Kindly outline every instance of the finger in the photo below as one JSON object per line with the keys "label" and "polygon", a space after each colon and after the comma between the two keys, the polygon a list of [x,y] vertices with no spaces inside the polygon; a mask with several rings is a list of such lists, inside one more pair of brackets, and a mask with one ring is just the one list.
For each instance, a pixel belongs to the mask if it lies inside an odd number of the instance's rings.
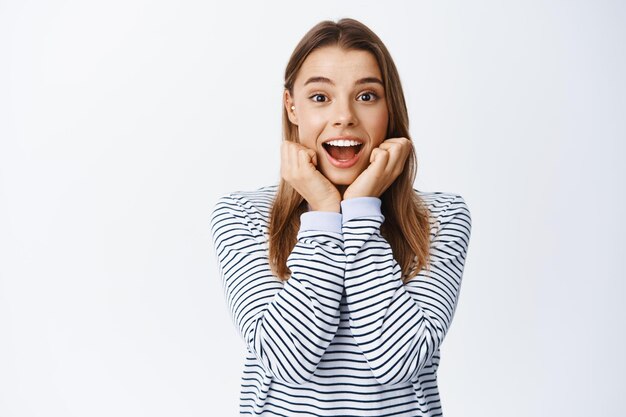
{"label": "finger", "polygon": [[286,173],[288,172],[289,166],[289,149],[288,142],[284,140],[281,144],[281,149],[280,147],[281,155],[281,177],[285,178]]}
{"label": "finger", "polygon": [[404,143],[401,138],[395,138],[393,139],[388,139],[381,143],[381,144],[377,146],[382,149],[390,149],[398,146],[402,146]]}
{"label": "finger", "polygon": [[408,139],[404,138],[399,138],[398,144],[397,142],[394,147],[390,152],[391,154],[391,159],[389,163],[389,175],[393,176],[394,178],[401,174],[405,168],[407,160],[409,155],[413,150],[412,143]]}
{"label": "finger", "polygon": [[382,149],[399,149],[403,152],[407,152],[413,146],[411,141],[406,138],[402,137],[400,138],[393,138],[385,140],[379,147]]}
{"label": "finger", "polygon": [[288,146],[286,141],[283,141],[281,144],[280,150],[281,154],[281,161],[283,161],[287,159]]}
{"label": "finger", "polygon": [[386,150],[378,149],[373,149],[371,157],[371,162],[370,166],[375,170],[380,172],[384,171],[388,163],[390,155]]}
{"label": "finger", "polygon": [[307,150],[310,157],[311,162],[316,168],[317,166],[317,154],[313,149],[309,149]]}
{"label": "finger", "polygon": [[310,153],[310,150],[304,149],[299,149],[298,151],[298,155],[299,169],[304,169],[313,167],[312,161],[312,157]]}
{"label": "finger", "polygon": [[394,141],[393,143],[392,139],[388,139],[380,144],[378,147],[381,149],[388,149],[394,146]]}
{"label": "finger", "polygon": [[293,142],[286,142],[286,159],[285,170],[291,182],[294,178],[297,173],[298,165],[297,153],[298,151],[298,145]]}
{"label": "finger", "polygon": [[379,148],[374,148],[371,153],[370,156],[370,164],[371,164],[375,161],[377,157],[383,150],[382,150]]}
{"label": "finger", "polygon": [[296,144],[292,144],[290,151],[290,159],[292,171],[297,171],[299,167],[299,159],[298,155],[299,151],[299,146]]}
{"label": "finger", "polygon": [[397,138],[391,138],[385,139],[384,143],[386,142],[393,143],[397,143],[401,144],[403,143],[410,142],[410,140],[408,138],[404,137],[399,137]]}
{"label": "finger", "polygon": [[390,152],[392,161],[403,162],[406,158],[412,147],[412,143],[408,139],[404,138],[392,138],[394,139],[389,139],[379,146],[382,149],[384,149]]}
{"label": "finger", "polygon": [[400,147],[412,146],[412,142],[408,139],[403,137],[399,138],[393,138],[387,139],[380,144],[379,147],[382,148],[387,148],[399,146]]}
{"label": "finger", "polygon": [[389,174],[390,160],[390,156],[388,152],[382,151],[377,157],[376,161],[372,164],[376,177],[380,180],[388,177],[390,173]]}
{"label": "finger", "polygon": [[371,164],[373,163],[375,159],[377,154],[380,152],[380,148],[374,148],[370,154],[369,161],[370,165]]}

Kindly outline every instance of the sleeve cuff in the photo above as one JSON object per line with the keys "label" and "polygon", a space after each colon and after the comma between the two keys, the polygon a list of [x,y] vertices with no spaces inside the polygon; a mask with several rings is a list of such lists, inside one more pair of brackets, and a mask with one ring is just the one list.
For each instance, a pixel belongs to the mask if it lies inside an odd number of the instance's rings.
{"label": "sleeve cuff", "polygon": [[344,223],[352,219],[362,217],[378,217],[381,221],[385,221],[381,211],[381,202],[380,198],[374,197],[356,197],[341,201],[341,208],[343,220]]}
{"label": "sleeve cuff", "polygon": [[300,231],[315,231],[334,232],[341,233],[342,227],[342,214],[336,212],[310,211],[301,214],[300,221]]}

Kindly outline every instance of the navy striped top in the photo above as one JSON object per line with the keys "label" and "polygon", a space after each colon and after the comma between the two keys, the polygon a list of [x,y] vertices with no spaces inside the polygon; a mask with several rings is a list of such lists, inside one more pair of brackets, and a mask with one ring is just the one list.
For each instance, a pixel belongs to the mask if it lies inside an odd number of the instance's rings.
{"label": "navy striped top", "polygon": [[232,318],[247,348],[240,393],[240,415],[268,416],[443,416],[437,381],[441,344],[449,328],[456,309],[471,229],[470,212],[463,198],[453,193],[415,191],[429,208],[431,229],[430,272],[425,269],[406,284],[402,284],[400,267],[393,257],[391,247],[379,231],[384,219],[379,198],[361,197],[341,201],[341,213],[309,211],[302,214],[296,244],[286,262],[292,274],[286,282],[281,281],[272,274],[268,260],[267,235],[270,209],[278,187],[274,185],[252,191],[234,192],[219,199],[211,215],[211,233],[227,304]]}

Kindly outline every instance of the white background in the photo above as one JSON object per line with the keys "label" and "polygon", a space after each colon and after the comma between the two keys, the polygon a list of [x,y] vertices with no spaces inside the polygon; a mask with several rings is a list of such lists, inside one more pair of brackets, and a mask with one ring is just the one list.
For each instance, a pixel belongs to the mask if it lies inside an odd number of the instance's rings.
{"label": "white background", "polygon": [[237,2],[117,0],[109,2],[0,0],[0,417],[236,416],[244,347],[228,314],[209,236],[209,214],[217,198],[225,192],[258,188],[278,182],[282,80],[289,55],[304,33],[320,20],[353,17],[368,25],[387,45],[399,70],[410,112],[410,129],[418,154],[417,189],[460,193],[472,212],[473,228],[458,310],[442,349],[439,384],[445,416],[625,416],[626,332],[625,280],[626,126],[626,5],[617,1],[471,1],[383,2],[363,1]]}

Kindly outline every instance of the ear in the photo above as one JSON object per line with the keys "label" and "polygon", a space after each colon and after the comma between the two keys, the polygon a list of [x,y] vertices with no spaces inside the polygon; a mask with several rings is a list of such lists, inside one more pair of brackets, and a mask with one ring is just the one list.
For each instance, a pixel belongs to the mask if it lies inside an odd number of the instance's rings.
{"label": "ear", "polygon": [[289,92],[289,90],[285,89],[284,92],[284,103],[289,120],[295,125],[298,125],[298,122],[295,111],[291,108],[294,104],[293,100]]}

